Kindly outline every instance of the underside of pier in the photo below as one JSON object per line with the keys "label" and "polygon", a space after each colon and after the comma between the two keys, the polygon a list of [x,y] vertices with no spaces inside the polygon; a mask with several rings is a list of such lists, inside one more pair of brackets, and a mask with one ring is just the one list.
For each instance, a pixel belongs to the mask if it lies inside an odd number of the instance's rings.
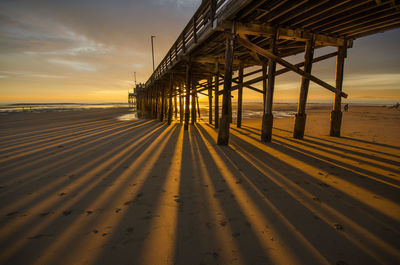
{"label": "underside of pier", "polygon": [[[139,117],[165,120],[170,124],[174,117],[188,128],[190,122],[195,124],[198,113],[198,95],[203,94],[209,98],[209,123],[218,128],[218,144],[226,146],[229,142],[229,129],[232,118],[231,91],[238,90],[237,126],[241,127],[243,88],[249,89],[259,92],[264,104],[261,135],[261,141],[270,142],[272,136],[273,116],[272,112],[275,77],[291,71],[297,73],[301,78],[298,106],[294,124],[293,137],[303,139],[306,122],[306,104],[310,81],[333,92],[333,106],[330,119],[330,135],[339,137],[342,117],[341,106],[341,97],[348,97],[342,88],[345,60],[347,52],[357,38],[400,27],[400,1],[394,0],[369,1],[365,0],[324,0],[320,1],[254,0],[204,0],[200,6],[154,72],[145,84],[136,87],[136,98]],[[335,84],[331,85],[312,74],[312,64],[336,56]],[[314,50],[326,46],[336,47],[337,51],[314,58]],[[304,60],[296,64],[288,62],[286,58],[304,52]],[[262,90],[253,85],[262,81]],[[222,96],[222,108],[220,113],[219,96]]]}

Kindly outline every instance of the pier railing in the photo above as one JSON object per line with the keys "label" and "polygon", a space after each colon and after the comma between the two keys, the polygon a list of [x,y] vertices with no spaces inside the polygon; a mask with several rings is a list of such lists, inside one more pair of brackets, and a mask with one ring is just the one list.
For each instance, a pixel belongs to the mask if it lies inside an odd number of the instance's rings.
{"label": "pier railing", "polygon": [[179,60],[179,56],[184,56],[199,40],[203,35],[207,28],[211,28],[215,26],[214,22],[216,17],[218,13],[222,8],[229,0],[212,0],[210,1],[203,1],[201,5],[185,27],[175,42],[165,56],[148,80],[145,84],[146,87],[155,80],[156,80],[161,76]]}

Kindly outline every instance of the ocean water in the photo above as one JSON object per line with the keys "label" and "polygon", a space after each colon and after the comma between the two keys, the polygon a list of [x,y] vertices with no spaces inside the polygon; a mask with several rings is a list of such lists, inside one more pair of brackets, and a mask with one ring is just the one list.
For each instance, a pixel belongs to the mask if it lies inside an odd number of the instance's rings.
{"label": "ocean water", "polygon": [[22,104],[10,104],[0,105],[0,113],[5,114],[9,113],[28,112],[52,112],[69,111],[89,109],[100,109],[122,107],[128,107],[128,103],[102,103],[96,104],[74,103],[39,103],[41,104],[33,103],[31,104],[27,103]]}
{"label": "ocean water", "polygon": [[[79,110],[94,109],[102,109],[122,107],[128,107],[128,103],[100,103],[96,104],[82,103],[45,103],[41,104],[35,103],[30,104],[26,103],[24,104],[8,104],[0,105],[0,114],[5,115],[13,113],[20,113],[25,112],[29,113],[52,112],[75,111]],[[247,118],[252,119],[262,118],[263,113],[262,108],[262,104],[256,103],[252,104],[258,107],[252,109],[248,109],[244,108],[242,115],[243,119]],[[273,111],[274,118],[280,118],[291,117],[295,115],[295,111],[287,110],[280,110],[276,111]],[[125,114],[116,118],[122,121],[134,120],[138,119],[136,112],[130,110]],[[201,119],[208,120],[208,108],[207,104],[200,103],[201,115]],[[233,117],[236,118],[237,114],[236,106],[233,106]]]}

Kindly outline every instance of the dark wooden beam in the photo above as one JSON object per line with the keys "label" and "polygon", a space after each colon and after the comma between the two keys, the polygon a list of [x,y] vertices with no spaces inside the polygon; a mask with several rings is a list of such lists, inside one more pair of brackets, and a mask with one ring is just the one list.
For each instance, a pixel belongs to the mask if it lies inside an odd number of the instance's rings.
{"label": "dark wooden beam", "polygon": [[[313,60],[312,62],[314,63],[322,61],[333,57],[337,55],[337,52],[333,52],[328,54],[320,56],[314,59]],[[263,80],[263,78],[264,77],[260,76],[247,81],[243,83],[243,86],[250,85],[256,83],[257,83]],[[291,70],[287,68],[284,68],[277,71],[276,70],[275,76],[277,76],[291,71]],[[304,62],[302,62],[297,64],[293,65],[296,67],[302,67],[304,66]],[[236,86],[233,86],[231,91],[238,89],[238,85],[234,85]],[[254,74],[262,71],[262,69],[258,70],[256,70],[251,73]],[[258,89],[255,91],[262,93],[263,93],[263,91]],[[247,74],[243,75],[245,76],[249,75]]]}
{"label": "dark wooden beam", "polygon": [[185,119],[184,130],[188,130],[189,123],[190,117],[190,113],[189,104],[190,96],[191,78],[192,73],[191,64],[190,62],[187,62],[186,67],[186,89],[185,108]]}
{"label": "dark wooden beam", "polygon": [[[336,94],[335,95],[335,99],[333,109],[331,113],[330,122],[330,135],[336,137],[340,137],[341,124],[342,120],[341,103],[341,99],[340,95]],[[344,69],[344,62],[346,55],[346,47],[338,47],[338,53],[336,67],[336,73],[335,84],[337,89],[341,91],[342,89]]]}
{"label": "dark wooden beam", "polygon": [[221,123],[218,131],[218,135],[217,144],[220,145],[228,145],[229,141],[229,133],[230,121],[229,108],[231,95],[232,75],[233,67],[234,47],[233,34],[229,30],[225,32],[226,41],[225,62],[224,87],[224,91],[223,95]]}
{"label": "dark wooden beam", "polygon": [[[297,139],[303,139],[304,135],[306,120],[306,115],[305,111],[307,98],[308,94],[309,84],[309,79],[302,77],[300,91],[297,113],[296,112],[295,119],[293,137]],[[311,74],[313,57],[314,51],[314,42],[315,41],[311,40],[306,43],[305,53],[304,66],[304,71],[309,74]]]}
{"label": "dark wooden beam", "polygon": [[183,92],[182,86],[183,88],[183,84],[182,82],[179,86],[179,105],[180,119],[180,123],[184,122],[183,121],[184,113],[184,103],[183,105],[184,101]]}
{"label": "dark wooden beam", "polygon": [[197,92],[196,87],[196,83],[193,79],[192,81],[192,85],[191,90],[192,90],[191,97],[191,123],[194,124],[195,124],[197,119],[196,110],[196,98]]}
{"label": "dark wooden beam", "polygon": [[176,121],[177,117],[178,109],[177,104],[177,97],[178,97],[176,92],[176,88],[175,90],[174,101],[174,117]]}
{"label": "dark wooden beam", "polygon": [[[261,140],[263,142],[271,142],[272,137],[273,117],[272,111],[273,99],[275,79],[276,61],[270,58],[268,61],[268,77],[267,88],[265,96],[265,102],[264,113],[262,121]],[[270,39],[270,48],[269,52],[274,55],[276,51],[276,37],[272,36]]]}
{"label": "dark wooden beam", "polygon": [[173,93],[173,75],[171,72],[170,77],[169,92],[169,96],[168,113],[168,118],[167,122],[169,126],[170,125],[172,121],[173,108],[172,104],[173,102],[172,97],[173,99],[172,91]]}
{"label": "dark wooden beam", "polygon": [[242,106],[243,88],[243,71],[244,69],[243,65],[241,65],[239,66],[238,77],[238,97],[237,116],[237,128],[241,128],[242,118]]}
{"label": "dark wooden beam", "polygon": [[209,78],[207,83],[208,87],[208,92],[209,108],[209,124],[212,124],[213,117],[212,112],[212,78]]}
{"label": "dark wooden beam", "polygon": [[216,73],[214,77],[215,81],[214,83],[215,85],[214,91],[215,97],[214,96],[215,104],[214,102],[215,107],[214,109],[215,113],[214,118],[215,116],[215,128],[218,128],[219,126],[219,64],[217,63],[215,63],[215,73]]}
{"label": "dark wooden beam", "polygon": [[343,97],[347,98],[347,94],[330,85],[318,78],[310,74],[308,74],[294,65],[288,62],[274,54],[260,47],[241,37],[239,37],[238,42],[245,47],[258,53],[263,56],[267,58],[275,61],[281,65],[302,76],[310,80],[331,91]]}
{"label": "dark wooden beam", "polygon": [[160,121],[162,122],[164,118],[165,100],[165,88],[163,85],[161,88],[161,102],[160,117]]}

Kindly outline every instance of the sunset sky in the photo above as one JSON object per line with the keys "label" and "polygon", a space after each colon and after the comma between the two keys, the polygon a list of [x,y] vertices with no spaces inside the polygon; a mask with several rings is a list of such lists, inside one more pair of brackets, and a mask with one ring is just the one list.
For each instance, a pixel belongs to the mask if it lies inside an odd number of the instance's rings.
{"label": "sunset sky", "polygon": [[[0,5],[0,103],[29,102],[126,102],[127,92],[133,86],[133,73],[137,72],[137,82],[146,82],[152,71],[150,36],[155,34],[155,60],[157,65],[170,47],[200,4],[201,0],[100,0],[38,1],[24,0],[1,0]],[[398,45],[400,41],[400,28],[356,40],[346,59],[344,89],[349,95],[348,102],[371,102],[392,104],[400,101],[400,55]],[[293,73],[277,78],[275,99],[282,102],[296,102],[301,78]],[[312,72],[329,83],[334,84],[335,59],[331,59],[323,63],[316,64]],[[315,85],[311,85],[309,100],[317,102],[331,101],[333,94]],[[248,100],[260,99],[260,95],[245,90],[245,95]],[[317,56],[335,48],[326,48],[315,52]],[[303,54],[288,60],[295,62],[301,62]]]}

